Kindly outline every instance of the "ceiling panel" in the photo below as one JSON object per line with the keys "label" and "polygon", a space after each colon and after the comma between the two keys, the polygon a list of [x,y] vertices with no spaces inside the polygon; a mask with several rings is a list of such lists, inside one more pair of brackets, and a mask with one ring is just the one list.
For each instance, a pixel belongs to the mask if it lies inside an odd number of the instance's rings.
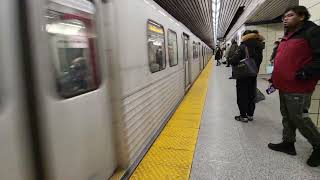
{"label": "ceiling panel", "polygon": [[212,5],[212,0],[153,0],[157,3],[174,17],[181,22],[187,27],[196,35],[209,46],[213,47],[213,28]]}
{"label": "ceiling panel", "polygon": [[[274,19],[278,17],[282,14],[284,10],[290,6],[297,5],[299,4],[299,0],[266,0],[261,4],[254,10],[254,11],[253,15],[248,18],[245,22],[246,23],[253,23],[258,22],[269,21]],[[221,5],[220,6],[220,12],[218,24],[217,37],[219,39],[224,37],[229,26],[237,11],[239,7],[244,6],[246,11],[250,4],[255,2],[259,0],[220,0]]]}
{"label": "ceiling panel", "polygon": [[239,7],[243,6],[247,7],[251,2],[253,0],[220,0],[220,11],[218,24],[217,37],[218,39],[224,37],[225,34],[231,22]]}
{"label": "ceiling panel", "polygon": [[299,0],[266,0],[256,11],[252,17],[248,19],[246,23],[251,23],[258,22],[269,21],[274,19],[282,15],[285,10],[286,9],[291,6],[297,5],[299,4]]}

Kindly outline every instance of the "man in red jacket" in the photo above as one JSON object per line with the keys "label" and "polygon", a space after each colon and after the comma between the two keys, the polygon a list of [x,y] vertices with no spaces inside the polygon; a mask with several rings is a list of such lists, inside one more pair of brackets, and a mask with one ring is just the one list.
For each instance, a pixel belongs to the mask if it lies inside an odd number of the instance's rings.
{"label": "man in red jacket", "polygon": [[268,147],[273,150],[283,152],[292,155],[296,155],[296,152],[294,144],[296,135],[296,128],[312,145],[314,150],[307,162],[308,165],[312,167],[316,167],[320,165],[320,134],[317,128],[312,121],[308,113],[311,101],[311,97],[320,76],[320,27],[310,21],[309,22],[310,15],[307,9],[303,6],[296,6],[286,10],[283,18],[283,22],[286,32],[278,48],[274,64],[274,69],[271,80],[273,86],[279,90],[280,102],[280,110],[283,117],[283,142],[276,144],[269,143]]}

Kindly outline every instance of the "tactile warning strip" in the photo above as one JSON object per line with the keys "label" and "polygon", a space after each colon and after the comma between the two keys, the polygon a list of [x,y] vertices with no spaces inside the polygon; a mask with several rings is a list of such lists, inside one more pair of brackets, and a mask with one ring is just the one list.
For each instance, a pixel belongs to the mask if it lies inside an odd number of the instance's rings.
{"label": "tactile warning strip", "polygon": [[208,80],[212,67],[212,62],[211,60],[193,85],[188,93],[157,139],[137,168],[130,179],[135,180],[158,180],[162,179],[167,180],[185,180],[189,179],[190,172],[201,120],[201,118],[205,102],[208,85]]}

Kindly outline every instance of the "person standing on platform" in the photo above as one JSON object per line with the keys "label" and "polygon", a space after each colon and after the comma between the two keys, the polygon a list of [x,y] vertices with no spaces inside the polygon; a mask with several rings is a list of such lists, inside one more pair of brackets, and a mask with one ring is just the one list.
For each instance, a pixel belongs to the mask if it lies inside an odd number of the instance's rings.
{"label": "person standing on platform", "polygon": [[282,121],[283,127],[282,142],[278,144],[269,143],[268,146],[271,150],[278,151],[291,155],[296,155],[296,152],[294,144],[296,140],[296,128],[304,136],[313,147],[313,151],[307,162],[308,166],[315,167],[320,166],[320,134],[317,128],[311,119],[308,112],[311,102],[311,97],[319,78],[320,72],[320,27],[313,22],[309,21],[310,15],[305,6],[296,6],[286,10],[283,19],[283,24],[286,30],[285,34],[281,41],[275,58],[274,69],[272,76],[270,80],[273,86],[279,90],[280,102],[280,110],[283,118]]}
{"label": "person standing on platform", "polygon": [[[227,55],[227,66],[225,67],[230,67],[231,63],[230,65],[230,58],[233,57],[238,48],[238,45],[236,41],[235,40],[234,38],[232,41],[232,43],[230,49]],[[229,76],[229,79],[234,79],[233,75],[232,74],[230,78]]]}
{"label": "person standing on platform", "polygon": [[[253,119],[255,108],[255,102],[257,82],[257,75],[252,77],[247,77],[236,79],[237,101],[238,107],[240,112],[240,116],[235,116],[235,120],[243,122],[253,121]],[[247,55],[254,60],[257,66],[261,64],[262,59],[260,51],[263,49],[263,45],[261,41],[262,37],[258,34],[254,33],[250,30],[246,30],[242,36],[242,40],[241,44],[234,55],[230,58],[230,62],[233,67],[239,64],[241,60],[245,59]],[[246,53],[246,49],[248,50],[248,54]]]}
{"label": "person standing on platform", "polygon": [[229,61],[230,57],[232,57],[236,51],[238,47],[237,43],[234,38],[233,40],[232,38],[231,45],[227,54],[227,66],[225,67],[230,67],[230,59]]}
{"label": "person standing on platform", "polygon": [[271,65],[274,65],[274,59],[276,55],[278,47],[280,43],[279,41],[275,41],[274,44],[274,46],[272,54],[270,60]]}
{"label": "person standing on platform", "polygon": [[226,64],[228,63],[228,54],[231,46],[232,45],[228,43],[227,42],[226,47],[224,51],[223,56],[224,61],[221,63]]}
{"label": "person standing on platform", "polygon": [[222,57],[222,51],[220,47],[218,45],[216,51],[215,55],[215,59],[217,62],[216,66],[220,66],[221,64],[220,60]]}

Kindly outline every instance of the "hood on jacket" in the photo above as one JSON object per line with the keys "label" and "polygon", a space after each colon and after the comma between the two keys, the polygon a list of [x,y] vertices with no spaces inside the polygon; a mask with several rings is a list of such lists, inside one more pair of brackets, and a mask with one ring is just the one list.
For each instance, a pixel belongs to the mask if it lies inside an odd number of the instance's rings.
{"label": "hood on jacket", "polygon": [[247,46],[249,48],[256,48],[262,50],[264,49],[264,46],[262,41],[264,40],[264,37],[258,34],[254,33],[249,33],[251,34],[248,34],[242,37],[242,40],[241,44],[243,44]]}
{"label": "hood on jacket", "polygon": [[263,41],[266,39],[264,37],[258,34],[254,33],[250,33],[242,37],[242,42],[244,42],[252,39],[261,40],[259,41]]}

